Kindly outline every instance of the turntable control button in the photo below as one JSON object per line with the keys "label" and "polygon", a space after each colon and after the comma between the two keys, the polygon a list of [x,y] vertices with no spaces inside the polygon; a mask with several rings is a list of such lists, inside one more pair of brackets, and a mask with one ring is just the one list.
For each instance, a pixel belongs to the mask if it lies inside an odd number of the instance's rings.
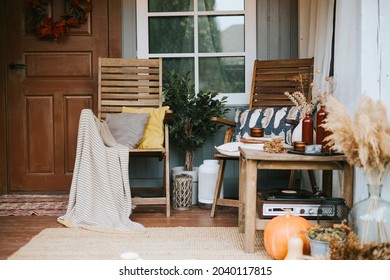
{"label": "turntable control button", "polygon": [[300,214],[304,214],[305,213],[305,209],[300,209]]}

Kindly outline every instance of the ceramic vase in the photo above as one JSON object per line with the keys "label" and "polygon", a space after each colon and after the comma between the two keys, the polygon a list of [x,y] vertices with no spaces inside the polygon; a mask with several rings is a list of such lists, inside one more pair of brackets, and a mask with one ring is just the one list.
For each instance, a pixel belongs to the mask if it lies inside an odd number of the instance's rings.
{"label": "ceramic vase", "polygon": [[[199,166],[198,175],[199,179],[198,180],[198,205],[203,208],[211,208],[213,201],[216,184],[218,176],[219,164],[219,160],[213,160],[209,159],[203,161],[203,164]],[[222,192],[223,194],[223,189]]]}

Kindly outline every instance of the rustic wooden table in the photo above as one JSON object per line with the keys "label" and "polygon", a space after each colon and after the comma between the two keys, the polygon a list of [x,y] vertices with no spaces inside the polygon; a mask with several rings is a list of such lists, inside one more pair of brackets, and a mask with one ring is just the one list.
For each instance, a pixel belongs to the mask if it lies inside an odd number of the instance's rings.
{"label": "rustic wooden table", "polygon": [[240,147],[240,152],[239,165],[240,169],[239,190],[239,230],[244,233],[245,242],[244,247],[245,252],[253,253],[255,249],[255,231],[263,229],[269,220],[263,219],[259,219],[256,212],[257,190],[257,169],[263,169],[286,170],[323,170],[323,193],[327,196],[332,196],[332,170],[342,170],[342,176],[341,189],[340,191],[341,197],[345,199],[348,207],[352,207],[353,191],[353,166],[349,165],[344,155],[314,156],[287,153],[287,152],[275,154],[265,152],[260,150],[248,149]]}

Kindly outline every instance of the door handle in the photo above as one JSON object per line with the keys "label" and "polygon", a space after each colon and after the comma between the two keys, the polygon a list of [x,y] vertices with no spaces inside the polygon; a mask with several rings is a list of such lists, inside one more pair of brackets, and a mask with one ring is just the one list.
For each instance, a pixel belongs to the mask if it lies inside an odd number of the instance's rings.
{"label": "door handle", "polygon": [[9,69],[24,68],[27,66],[24,64],[20,64],[10,63],[9,65]]}

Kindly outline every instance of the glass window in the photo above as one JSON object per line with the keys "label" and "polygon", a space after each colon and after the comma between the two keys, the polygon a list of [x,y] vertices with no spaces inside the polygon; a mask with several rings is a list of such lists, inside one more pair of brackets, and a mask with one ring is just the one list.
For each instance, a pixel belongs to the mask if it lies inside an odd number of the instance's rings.
{"label": "glass window", "polygon": [[153,54],[160,53],[194,53],[194,28],[193,17],[150,17],[149,20],[149,53]]}
{"label": "glass window", "polygon": [[194,9],[194,4],[193,0],[168,0],[170,1],[164,0],[149,0],[148,3],[148,11],[151,12],[170,12],[189,11],[193,11]]}
{"label": "glass window", "polygon": [[137,52],[139,58],[163,57],[164,78],[173,68],[176,72],[184,74],[190,71],[190,76],[194,82],[196,91],[205,90],[214,90],[228,97],[228,104],[243,104],[248,103],[253,64],[256,56],[256,1],[250,0],[177,0],[170,1],[156,0],[137,0]]}
{"label": "glass window", "polygon": [[212,1],[204,0],[199,0],[198,4],[199,10],[200,11],[219,11],[244,10],[244,0],[216,0]]}
{"label": "glass window", "polygon": [[245,91],[245,62],[244,57],[210,57],[206,58],[199,58],[199,86],[200,90],[204,90],[208,89],[226,93],[243,92]]}
{"label": "glass window", "polygon": [[[195,80],[194,73],[194,58],[164,58],[163,61],[163,69],[174,69],[176,73],[183,75],[184,75],[188,72],[190,72],[189,78],[190,77],[192,82],[196,81]],[[169,71],[164,71],[164,74],[163,79],[165,80],[170,77],[169,76]]]}
{"label": "glass window", "polygon": [[209,53],[210,52],[244,52],[244,16],[199,16],[199,36],[199,52]]}

